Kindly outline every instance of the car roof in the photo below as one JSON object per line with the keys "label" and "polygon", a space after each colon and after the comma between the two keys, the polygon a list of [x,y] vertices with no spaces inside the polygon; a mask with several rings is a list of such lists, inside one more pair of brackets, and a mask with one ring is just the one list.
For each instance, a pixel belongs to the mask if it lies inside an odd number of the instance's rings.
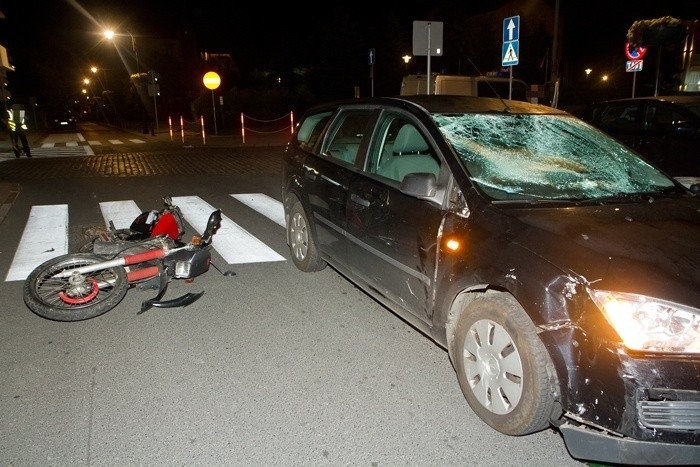
{"label": "car roof", "polygon": [[417,106],[432,114],[439,113],[504,113],[527,114],[546,114],[569,115],[569,113],[559,109],[542,105],[512,100],[503,100],[496,98],[448,95],[412,95],[408,96],[400,96],[352,99],[329,102],[313,107],[310,112],[342,106],[373,106],[382,105],[408,108]]}
{"label": "car roof", "polygon": [[696,103],[700,103],[700,94],[690,94],[686,95],[674,95],[652,96],[636,97],[632,98],[612,99],[594,103],[591,105],[597,105],[615,103],[628,103],[633,102],[656,101],[664,101],[681,104]]}

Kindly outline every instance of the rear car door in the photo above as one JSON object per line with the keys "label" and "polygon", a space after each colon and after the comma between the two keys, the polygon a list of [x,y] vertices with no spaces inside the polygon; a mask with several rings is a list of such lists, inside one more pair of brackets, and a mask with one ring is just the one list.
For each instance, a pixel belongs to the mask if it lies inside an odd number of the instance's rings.
{"label": "rear car door", "polygon": [[416,122],[398,112],[384,112],[379,119],[372,142],[368,150],[363,172],[358,172],[351,177],[347,207],[348,260],[353,273],[383,297],[397,304],[424,321],[430,320],[433,304],[434,277],[436,265],[436,243],[443,216],[443,191],[428,199],[421,199],[400,192],[400,182],[406,174],[419,172],[433,174],[436,180],[444,180],[446,175],[441,172],[446,168]]}
{"label": "rear car door", "polygon": [[304,166],[304,188],[316,229],[317,240],[320,250],[340,264],[345,264],[347,253],[345,234],[347,200],[349,181],[362,146],[363,139],[372,111],[367,109],[340,109],[330,123],[320,146],[316,157],[307,157]]}

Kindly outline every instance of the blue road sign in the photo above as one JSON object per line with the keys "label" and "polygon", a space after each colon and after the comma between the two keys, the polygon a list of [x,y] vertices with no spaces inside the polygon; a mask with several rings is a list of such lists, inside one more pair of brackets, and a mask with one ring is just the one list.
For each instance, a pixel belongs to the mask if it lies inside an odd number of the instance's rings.
{"label": "blue road sign", "polygon": [[509,42],[505,42],[502,47],[502,66],[510,66],[517,65],[519,61],[519,41],[511,41]]}
{"label": "blue road sign", "polygon": [[503,42],[519,41],[519,27],[520,19],[519,15],[506,18],[503,21]]}

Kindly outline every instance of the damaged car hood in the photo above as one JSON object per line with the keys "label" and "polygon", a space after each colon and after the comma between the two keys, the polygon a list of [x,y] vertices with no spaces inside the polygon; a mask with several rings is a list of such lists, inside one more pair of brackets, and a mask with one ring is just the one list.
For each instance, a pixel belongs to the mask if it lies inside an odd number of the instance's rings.
{"label": "damaged car hood", "polygon": [[511,210],[510,214],[516,218],[521,228],[515,228],[513,242],[558,266],[566,265],[574,270],[564,270],[582,277],[590,284],[595,282],[597,288],[643,294],[700,306],[700,293],[696,286],[700,279],[700,205],[696,199],[666,199],[643,203],[585,206],[565,208],[532,208]]}

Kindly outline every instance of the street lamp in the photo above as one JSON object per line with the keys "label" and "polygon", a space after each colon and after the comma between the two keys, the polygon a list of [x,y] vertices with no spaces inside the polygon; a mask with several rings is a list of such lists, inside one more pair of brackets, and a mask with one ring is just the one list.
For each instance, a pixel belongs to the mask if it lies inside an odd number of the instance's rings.
{"label": "street lamp", "polygon": [[405,74],[407,74],[407,66],[412,57],[409,55],[404,55],[402,58],[405,63]]}
{"label": "street lamp", "polygon": [[586,75],[586,79],[588,79],[589,76],[592,71],[592,69],[588,68],[584,70],[584,71]]}
{"label": "street lamp", "polygon": [[[134,35],[127,30],[126,33],[130,36],[132,44],[132,51],[133,51],[136,63],[136,74],[140,73],[140,69],[138,56],[138,52],[136,47],[136,43]],[[105,30],[104,35],[107,39],[112,41],[116,33],[111,30]]]}

